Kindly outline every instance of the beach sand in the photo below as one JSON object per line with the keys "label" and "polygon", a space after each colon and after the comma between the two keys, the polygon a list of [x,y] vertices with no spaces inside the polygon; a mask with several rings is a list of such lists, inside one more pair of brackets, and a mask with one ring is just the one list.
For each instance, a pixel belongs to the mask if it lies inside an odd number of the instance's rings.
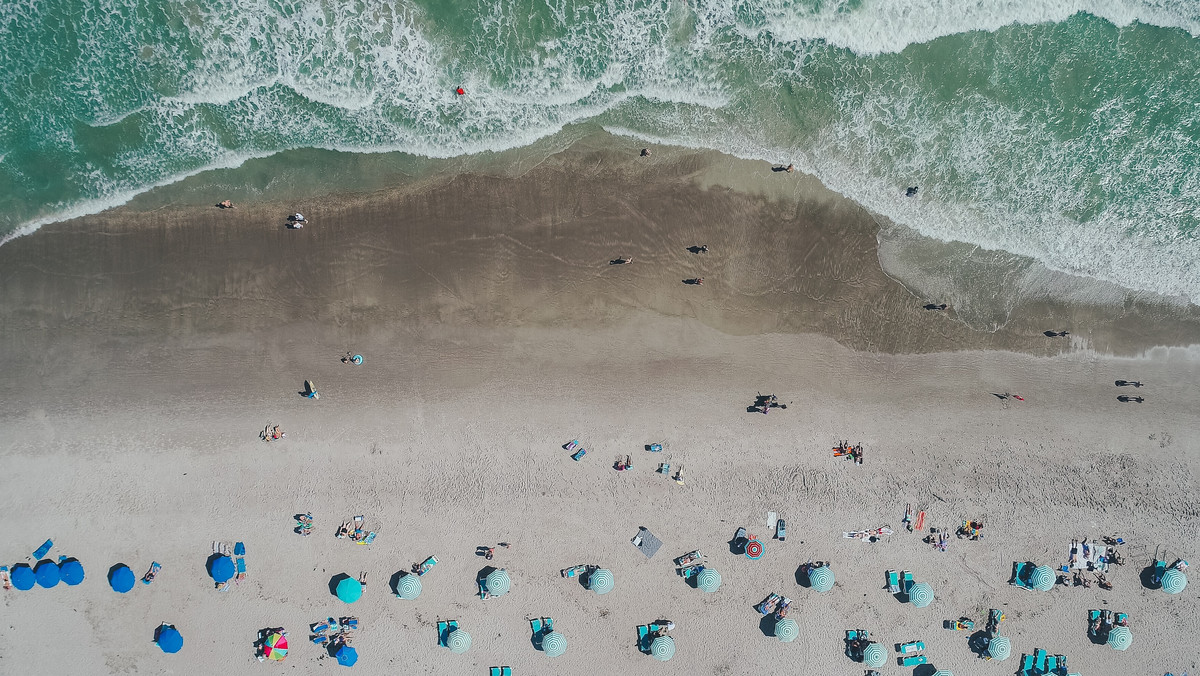
{"label": "beach sand", "polygon": [[[20,561],[48,536],[89,570],[83,586],[3,593],[6,621],[0,625],[0,673],[260,673],[251,644],[262,627],[285,626],[293,647],[284,665],[304,673],[337,667],[306,639],[306,625],[331,615],[356,615],[361,673],[485,674],[489,665],[512,664],[515,673],[862,673],[842,654],[844,630],[864,627],[889,648],[890,672],[897,672],[892,643],[923,639],[931,664],[962,674],[1012,674],[1019,656],[999,665],[972,656],[965,633],[943,630],[941,621],[1003,608],[1015,654],[1042,648],[1069,656],[1071,670],[1090,675],[1194,671],[1200,603],[1193,586],[1177,597],[1143,588],[1138,577],[1159,544],[1188,560],[1197,538],[1197,500],[1195,308],[1027,306],[997,333],[972,332],[887,279],[874,258],[875,226],[868,213],[804,179],[713,154],[663,150],[643,162],[630,153],[585,147],[559,154],[518,177],[466,175],[417,188],[292,204],[118,210],[50,227],[0,248],[0,428],[0,540],[5,564]],[[1023,591],[1007,584],[1014,560],[1062,565],[1072,538],[1124,536],[1129,563],[1109,575],[1117,589]],[[986,538],[937,551],[900,527],[905,503],[927,510],[927,525],[953,529],[965,518],[984,519]],[[246,542],[250,579],[219,594],[203,569],[214,540]],[[1090,643],[1085,632],[1090,607],[1129,612],[1135,644],[1124,654]],[[773,591],[791,597],[802,636],[791,645],[776,641],[752,606]],[[674,619],[677,656],[665,667],[634,649],[637,624]],[[787,542],[768,541],[758,562],[732,553],[727,544],[739,525],[764,536],[767,510],[788,520]],[[699,547],[725,580],[715,595],[689,588],[669,560]],[[883,590],[885,570],[908,569],[936,590],[933,606],[916,610]],[[417,602],[398,601],[388,590],[389,578],[432,553],[439,557]],[[551,616],[570,644],[565,656],[550,661],[532,648],[527,617]],[[164,565],[157,581],[121,596],[108,589],[104,573],[120,561],[140,575],[153,559]],[[612,569],[617,589],[599,597],[557,571],[584,562]],[[810,559],[832,560],[839,583],[823,596],[797,585],[797,567]],[[474,598],[476,574],[486,565],[504,566],[514,578],[511,594],[485,601]],[[465,656],[437,647],[434,625],[455,618],[475,639]],[[369,575],[364,599],[348,607],[329,594],[333,575]],[[338,523],[358,513],[379,536],[369,547],[333,538]],[[150,641],[163,621],[177,625],[186,640],[182,653],[165,656]],[[841,532],[889,524],[899,533],[875,545],[844,539]],[[666,543],[649,561],[628,542],[643,525]],[[866,444],[864,466],[831,457],[839,438]],[[766,416],[746,411],[757,393],[776,393],[789,407]],[[310,510],[317,519],[315,535],[295,536],[290,515]],[[659,461],[686,468],[683,487],[652,471]],[[266,445],[256,436],[268,421],[282,425],[288,439]],[[285,230],[282,217],[297,209],[311,220],[302,231]],[[475,555],[476,546],[512,542],[490,562]],[[560,445],[576,437],[589,453],[578,463]],[[299,397],[304,379],[316,382],[320,400]],[[1112,385],[1123,377],[1149,383],[1138,392]],[[617,474],[612,461],[632,454],[634,470]],[[366,357],[358,368],[338,361],[348,349]],[[1071,328],[1070,340],[1042,337],[1047,328]],[[1147,397],[1144,405],[1118,403],[1123,392]]]}

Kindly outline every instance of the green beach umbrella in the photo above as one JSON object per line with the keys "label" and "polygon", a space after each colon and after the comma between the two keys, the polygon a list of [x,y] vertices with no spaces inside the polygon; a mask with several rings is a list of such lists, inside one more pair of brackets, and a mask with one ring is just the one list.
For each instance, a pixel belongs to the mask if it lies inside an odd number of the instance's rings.
{"label": "green beach umbrella", "polygon": [[511,579],[505,569],[497,569],[488,574],[485,580],[485,584],[488,592],[491,596],[501,596],[509,592],[511,585]]}
{"label": "green beach umbrella", "polygon": [[418,598],[422,591],[422,584],[419,576],[412,574],[406,574],[397,581],[396,588],[396,593],[398,597],[404,600],[414,600]]}
{"label": "green beach umbrella", "polygon": [[675,643],[672,637],[668,636],[660,636],[655,638],[650,647],[651,654],[654,658],[664,662],[669,660],[674,656],[676,649]]}
{"label": "green beach umbrella", "polygon": [[353,578],[347,577],[338,582],[336,589],[336,594],[339,599],[346,603],[352,603],[358,600],[362,594],[362,586],[360,582]]}
{"label": "green beach umbrella", "polygon": [[1030,576],[1030,582],[1034,589],[1040,591],[1048,591],[1053,588],[1056,578],[1054,570],[1048,566],[1038,566],[1032,572]]}
{"label": "green beach umbrella", "polygon": [[459,654],[465,653],[471,647],[471,636],[465,630],[459,629],[455,629],[449,633],[446,639],[446,645],[452,653]]}
{"label": "green beach umbrella", "polygon": [[833,571],[827,566],[824,566],[811,570],[808,575],[811,588],[818,592],[824,593],[829,591],[833,588],[835,581],[835,577]]}
{"label": "green beach umbrella", "polygon": [[887,651],[880,643],[871,643],[863,650],[863,663],[870,668],[878,668],[883,666],[887,660]]}
{"label": "green beach umbrella", "polygon": [[706,568],[699,573],[696,578],[696,582],[697,588],[709,593],[715,592],[720,587],[721,581],[721,574],[714,569]]}
{"label": "green beach umbrella", "polygon": [[549,657],[555,657],[560,656],[565,653],[567,647],[567,643],[564,635],[557,631],[551,631],[543,637],[542,642],[543,652]]}
{"label": "green beach umbrella", "polygon": [[1110,631],[1107,640],[1107,645],[1115,650],[1124,651],[1128,649],[1132,642],[1132,633],[1128,627],[1120,626],[1115,626]]}
{"label": "green beach umbrella", "polygon": [[988,653],[991,658],[998,661],[1002,661],[1011,656],[1011,642],[1008,637],[998,636],[991,639],[988,646]]}
{"label": "green beach umbrella", "polygon": [[776,637],[782,642],[792,642],[798,637],[799,633],[798,623],[794,620],[790,618],[784,618],[777,621],[774,632]]}
{"label": "green beach umbrella", "polygon": [[932,676],[953,676],[952,672],[948,670],[937,670]]}
{"label": "green beach umbrella", "polygon": [[1185,574],[1181,571],[1175,568],[1171,568],[1164,573],[1161,580],[1161,587],[1163,591],[1169,594],[1177,594],[1182,592],[1185,588],[1187,584],[1187,579]]}
{"label": "green beach umbrella", "polygon": [[932,588],[928,583],[920,582],[913,585],[909,591],[909,600],[915,607],[920,608],[926,607],[932,603],[934,599],[934,594]]}
{"label": "green beach umbrella", "polygon": [[614,588],[615,582],[614,577],[611,571],[606,569],[597,569],[590,574],[588,582],[589,589],[601,595],[608,593]]}

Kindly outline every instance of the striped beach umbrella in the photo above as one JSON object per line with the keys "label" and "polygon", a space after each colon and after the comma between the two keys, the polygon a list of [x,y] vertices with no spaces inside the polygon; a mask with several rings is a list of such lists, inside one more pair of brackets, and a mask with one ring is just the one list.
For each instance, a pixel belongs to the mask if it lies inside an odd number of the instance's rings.
{"label": "striped beach umbrella", "polygon": [[160,628],[155,643],[166,653],[177,653],[183,648],[183,639],[181,634],[173,627],[164,625]]}
{"label": "striped beach umbrella", "polygon": [[952,672],[948,670],[937,670],[932,676],[953,676]]}
{"label": "striped beach umbrella", "polygon": [[1124,651],[1128,649],[1132,642],[1132,633],[1128,627],[1122,626],[1115,626],[1110,631],[1107,640],[1107,645],[1115,650]]}
{"label": "striped beach umbrella", "polygon": [[1163,591],[1169,594],[1177,594],[1182,592],[1185,588],[1187,584],[1187,579],[1185,574],[1181,571],[1175,568],[1171,568],[1164,572],[1161,581],[1161,587]]}
{"label": "striped beach umbrella", "polygon": [[1034,589],[1040,591],[1048,591],[1052,589],[1055,583],[1056,577],[1054,570],[1051,567],[1042,565],[1035,568],[1030,575],[1030,582]]}
{"label": "striped beach umbrella", "polygon": [[51,588],[57,585],[60,581],[61,577],[60,569],[57,563],[47,560],[38,563],[35,572],[36,581],[38,585],[47,588]]}
{"label": "striped beach umbrella", "polygon": [[753,560],[756,560],[761,558],[763,554],[763,547],[761,542],[756,539],[752,539],[747,542],[745,549],[745,556]]}
{"label": "striped beach umbrella", "polygon": [[36,576],[33,570],[27,564],[18,564],[12,567],[10,574],[10,578],[13,585],[17,590],[26,591],[32,589],[36,584]]}
{"label": "striped beach umbrella", "polygon": [[808,577],[811,588],[818,592],[824,593],[829,591],[833,588],[835,581],[835,576],[831,568],[827,566],[824,566],[810,570]]}
{"label": "striped beach umbrella", "polygon": [[674,656],[676,649],[675,643],[672,637],[668,636],[660,636],[655,638],[650,647],[651,654],[654,658],[664,662],[669,660]]}
{"label": "striped beach umbrella", "polygon": [[1011,642],[1008,637],[998,636],[991,639],[988,646],[988,654],[993,660],[1002,661],[1011,656]]}
{"label": "striped beach umbrella", "polygon": [[129,592],[135,585],[136,581],[136,577],[130,568],[124,565],[119,565],[110,572],[109,577],[109,583],[113,590],[123,594]]}
{"label": "striped beach umbrella", "polygon": [[565,653],[567,647],[567,643],[564,635],[557,631],[552,631],[544,635],[542,642],[543,651],[547,657],[555,657],[560,656]]}
{"label": "striped beach umbrella", "polygon": [[356,579],[347,577],[338,582],[336,589],[336,597],[346,603],[352,603],[358,600],[362,595],[362,584]]}
{"label": "striped beach umbrella", "polygon": [[887,651],[880,643],[871,643],[863,650],[863,663],[870,668],[878,668],[883,666],[887,660]]}
{"label": "striped beach umbrella", "polygon": [[263,652],[266,657],[272,660],[281,661],[285,658],[288,650],[288,645],[287,638],[280,633],[272,633],[267,638],[263,645]]}
{"label": "striped beach umbrella", "polygon": [[932,588],[929,584],[922,582],[918,582],[911,587],[909,591],[909,600],[915,607],[920,608],[926,607],[932,603],[934,599],[934,594]]}
{"label": "striped beach umbrella", "polygon": [[446,639],[446,645],[452,653],[459,654],[465,653],[471,647],[471,636],[465,630],[459,629],[455,629],[449,633]]}
{"label": "striped beach umbrella", "polygon": [[228,556],[220,556],[212,560],[209,570],[211,576],[216,583],[223,583],[233,578],[235,571],[235,567],[233,559]]}
{"label": "striped beach umbrella", "polygon": [[706,568],[697,575],[696,580],[697,588],[703,591],[710,593],[714,592],[721,586],[721,576],[719,572],[710,568]]}
{"label": "striped beach umbrella", "polygon": [[62,581],[68,585],[73,586],[81,584],[85,577],[85,572],[83,566],[78,560],[73,559],[69,559],[60,564],[60,573]]}
{"label": "striped beach umbrella", "polygon": [[352,667],[356,664],[358,657],[356,649],[350,646],[344,644],[335,652],[335,657],[339,665],[348,667]]}
{"label": "striped beach umbrella", "polygon": [[509,592],[511,585],[511,579],[505,569],[497,569],[488,574],[485,580],[485,585],[490,596],[501,596]]}
{"label": "striped beach umbrella", "polygon": [[406,574],[397,581],[396,588],[396,593],[398,597],[404,600],[414,600],[418,598],[422,591],[422,584],[418,575],[412,574]]}
{"label": "striped beach umbrella", "polygon": [[589,589],[601,595],[611,592],[615,585],[615,580],[611,571],[606,569],[597,569],[590,574],[588,582]]}
{"label": "striped beach umbrella", "polygon": [[799,634],[799,630],[798,623],[794,620],[790,618],[784,618],[777,621],[774,631],[775,635],[780,641],[789,643],[795,640]]}

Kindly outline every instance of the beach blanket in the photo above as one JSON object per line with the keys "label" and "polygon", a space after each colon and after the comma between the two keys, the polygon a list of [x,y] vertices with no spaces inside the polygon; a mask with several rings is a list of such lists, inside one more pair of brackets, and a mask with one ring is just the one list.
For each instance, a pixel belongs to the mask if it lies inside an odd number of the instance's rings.
{"label": "beach blanket", "polygon": [[1074,543],[1069,551],[1069,570],[1097,570],[1103,572],[1108,572],[1107,553],[1107,546],[1088,543],[1088,554],[1085,558],[1082,544]]}
{"label": "beach blanket", "polygon": [[634,537],[631,541],[647,558],[652,558],[655,553],[660,549],[663,543],[648,530],[643,528]]}
{"label": "beach blanket", "polygon": [[865,542],[869,542],[873,538],[877,538],[883,536],[889,536],[894,534],[893,530],[886,526],[874,529],[849,532],[843,532],[844,538],[851,539],[859,539]]}

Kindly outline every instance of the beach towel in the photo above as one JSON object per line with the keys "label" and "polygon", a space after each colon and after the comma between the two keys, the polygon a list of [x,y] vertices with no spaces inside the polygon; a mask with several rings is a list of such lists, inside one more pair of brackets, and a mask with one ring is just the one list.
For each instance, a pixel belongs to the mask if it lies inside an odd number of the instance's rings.
{"label": "beach towel", "polygon": [[646,529],[642,527],[631,541],[647,558],[651,558],[662,546],[663,542]]}
{"label": "beach towel", "polygon": [[53,543],[51,539],[47,539],[42,545],[35,550],[32,554],[32,559],[39,561],[45,557],[53,546]]}

